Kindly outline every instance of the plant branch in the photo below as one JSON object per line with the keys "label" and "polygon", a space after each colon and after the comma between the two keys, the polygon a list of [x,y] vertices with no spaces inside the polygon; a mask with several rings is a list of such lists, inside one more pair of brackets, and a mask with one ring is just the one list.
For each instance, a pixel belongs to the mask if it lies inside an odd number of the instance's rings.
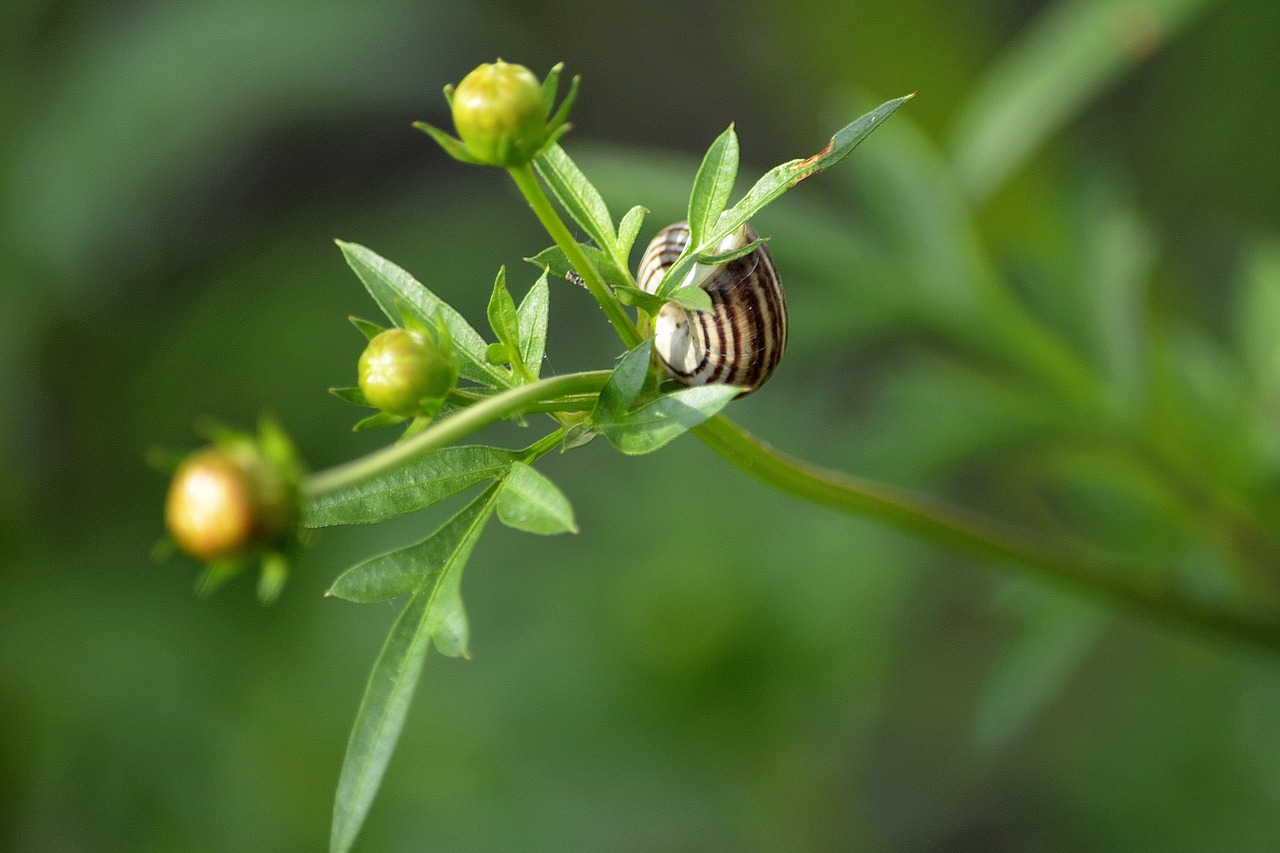
{"label": "plant branch", "polygon": [[487,425],[517,413],[527,411],[535,404],[560,397],[599,392],[610,375],[610,371],[593,371],[553,377],[511,389],[483,400],[448,416],[408,439],[347,463],[310,475],[303,483],[304,498],[311,499],[383,472],[412,458],[455,442]]}
{"label": "plant branch", "polygon": [[973,514],[887,486],[872,483],[805,463],[771,448],[724,417],[719,415],[692,430],[699,439],[740,469],[778,491],[847,513],[874,518],[920,535],[936,543],[982,557],[1010,561],[1033,570],[1040,575],[1156,620],[1198,634],[1263,649],[1273,654],[1280,650],[1280,622],[1260,616],[1205,604],[1155,580],[1143,565],[1067,543],[1049,542]]}
{"label": "plant branch", "polygon": [[531,164],[527,163],[507,169],[540,222],[578,273],[593,296],[600,304],[609,320],[628,349],[633,348],[642,341],[635,325],[600,274],[581,249],[555,210],[538,181]]}

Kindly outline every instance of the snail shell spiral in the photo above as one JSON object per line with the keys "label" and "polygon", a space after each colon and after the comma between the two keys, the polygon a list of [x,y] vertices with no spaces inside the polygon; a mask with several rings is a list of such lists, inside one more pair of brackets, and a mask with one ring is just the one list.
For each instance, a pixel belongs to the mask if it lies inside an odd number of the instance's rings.
{"label": "snail shell spiral", "polygon": [[[759,388],[776,369],[785,348],[787,336],[786,305],[773,257],[764,244],[749,254],[714,268],[696,264],[682,285],[697,284],[710,295],[712,311],[689,311],[674,303],[665,304],[655,319],[654,347],[669,375],[684,385],[726,384],[745,387],[744,396]],[[636,283],[646,292],[655,293],[668,267],[675,262],[691,239],[687,222],[678,222],[660,231],[648,246],[640,262]],[[717,254],[726,253],[758,239],[758,233],[747,223],[719,244]]]}

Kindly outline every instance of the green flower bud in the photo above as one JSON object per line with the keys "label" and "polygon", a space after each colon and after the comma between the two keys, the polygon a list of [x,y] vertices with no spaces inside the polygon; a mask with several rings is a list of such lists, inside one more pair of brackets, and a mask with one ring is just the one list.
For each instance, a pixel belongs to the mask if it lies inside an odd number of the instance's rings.
{"label": "green flower bud", "polygon": [[289,531],[296,511],[297,499],[290,477],[281,467],[266,460],[251,446],[218,447],[205,448],[189,456],[177,469],[172,479],[166,502],[166,526],[180,548],[196,558],[207,561],[243,555],[262,546],[271,545]]}
{"label": "green flower bud", "polygon": [[484,164],[507,167],[523,164],[531,160],[548,139],[547,116],[541,84],[533,73],[523,65],[498,62],[482,64],[466,76],[452,93],[452,114],[457,132],[472,156]]}
{"label": "green flower bud", "polygon": [[376,335],[368,344],[358,361],[358,384],[368,403],[386,413],[407,417],[434,411],[456,383],[458,372],[456,360],[424,333],[402,328],[393,328]]}

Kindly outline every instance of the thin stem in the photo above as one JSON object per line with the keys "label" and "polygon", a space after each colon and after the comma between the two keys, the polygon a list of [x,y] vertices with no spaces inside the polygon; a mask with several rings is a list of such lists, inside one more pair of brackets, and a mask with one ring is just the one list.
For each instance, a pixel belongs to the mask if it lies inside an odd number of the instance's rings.
{"label": "thin stem", "polygon": [[419,455],[457,441],[487,425],[519,412],[527,411],[530,406],[557,397],[599,392],[610,375],[610,371],[595,371],[557,376],[507,390],[450,415],[410,438],[347,463],[311,475],[304,481],[303,490],[306,498],[316,498],[381,473]]}
{"label": "thin stem", "polygon": [[949,547],[983,557],[1014,561],[1050,578],[1168,624],[1202,634],[1276,652],[1280,645],[1280,622],[1204,604],[1152,580],[1144,567],[1123,559],[1063,543],[1050,543],[984,518],[889,487],[818,468],[774,450],[720,415],[692,430],[698,438],[737,467],[771,487],[804,500],[855,515],[875,518]]}
{"label": "thin stem", "polygon": [[642,341],[635,325],[604,280],[572,236],[547,197],[536,177],[531,164],[526,163],[508,169],[523,195],[544,228],[563,252],[571,265],[578,273],[595,299],[599,302],[609,320],[629,350]]}

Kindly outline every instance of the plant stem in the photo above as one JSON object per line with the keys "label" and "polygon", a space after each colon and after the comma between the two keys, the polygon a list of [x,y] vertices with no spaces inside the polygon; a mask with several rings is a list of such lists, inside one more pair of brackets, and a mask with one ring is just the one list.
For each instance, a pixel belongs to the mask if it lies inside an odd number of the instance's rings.
{"label": "plant stem", "polygon": [[610,375],[610,371],[593,371],[553,377],[517,387],[495,395],[450,415],[408,439],[347,463],[310,475],[303,483],[304,498],[315,498],[381,473],[419,455],[455,442],[489,424],[519,412],[527,411],[529,407],[542,401],[564,396],[599,392]]}
{"label": "plant stem", "polygon": [[507,169],[540,222],[564,254],[571,265],[578,273],[595,299],[599,302],[609,320],[628,349],[633,348],[642,341],[635,325],[600,274],[583,252],[555,210],[538,181],[530,163]]}
{"label": "plant stem", "polygon": [[1274,654],[1280,647],[1280,622],[1251,614],[1206,605],[1156,581],[1145,567],[1127,560],[1064,543],[1050,543],[973,514],[898,490],[813,466],[771,448],[725,418],[718,416],[693,429],[693,433],[713,450],[750,475],[778,491],[850,514],[874,518],[920,535],[936,543],[982,557],[1014,561],[1044,576],[1160,621],[1199,634],[1264,649]]}

